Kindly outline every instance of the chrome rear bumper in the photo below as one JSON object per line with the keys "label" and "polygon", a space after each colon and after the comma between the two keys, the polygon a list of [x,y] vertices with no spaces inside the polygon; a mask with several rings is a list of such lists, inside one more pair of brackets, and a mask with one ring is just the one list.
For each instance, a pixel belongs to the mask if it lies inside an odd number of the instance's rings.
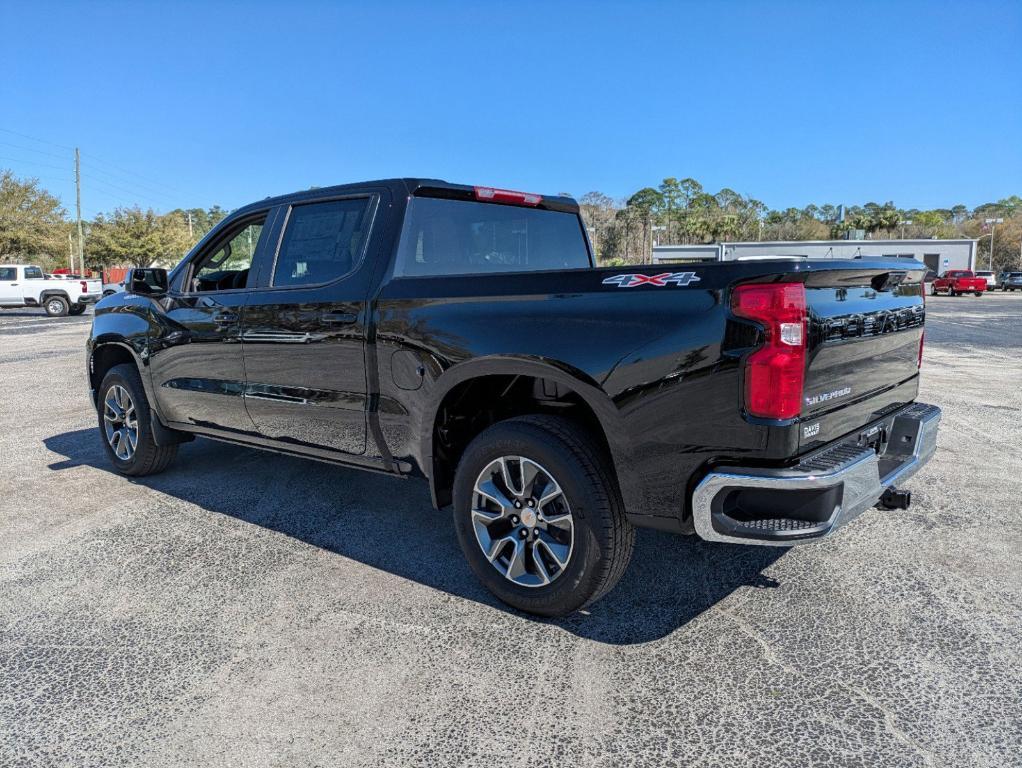
{"label": "chrome rear bumper", "polygon": [[802,459],[797,466],[784,469],[718,467],[702,480],[693,493],[692,505],[694,527],[700,537],[709,541],[774,546],[790,546],[823,538],[877,503],[886,490],[907,480],[931,458],[935,450],[941,411],[937,406],[915,403],[889,416],[879,423],[888,436],[880,450],[862,445],[857,436],[836,442]]}

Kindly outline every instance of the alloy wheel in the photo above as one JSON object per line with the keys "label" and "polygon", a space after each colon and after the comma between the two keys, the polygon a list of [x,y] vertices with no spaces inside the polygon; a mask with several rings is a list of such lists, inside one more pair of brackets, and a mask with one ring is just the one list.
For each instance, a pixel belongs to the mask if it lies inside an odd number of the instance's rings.
{"label": "alloy wheel", "polygon": [[484,555],[497,571],[510,581],[523,587],[540,587],[548,585],[565,572],[572,554],[574,541],[573,520],[566,496],[551,473],[535,461],[522,456],[505,456],[492,461],[480,473],[474,485],[471,516],[474,533]]}
{"label": "alloy wheel", "polygon": [[135,452],[138,440],[138,424],[135,406],[129,393],[123,386],[116,384],[108,389],[104,402],[104,423],[106,438],[116,457],[124,461],[130,460]]}

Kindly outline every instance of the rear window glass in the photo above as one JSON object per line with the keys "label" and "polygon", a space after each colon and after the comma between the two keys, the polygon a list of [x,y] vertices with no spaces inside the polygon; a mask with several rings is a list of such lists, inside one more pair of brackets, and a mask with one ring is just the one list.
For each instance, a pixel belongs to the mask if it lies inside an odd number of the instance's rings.
{"label": "rear window glass", "polygon": [[396,276],[451,275],[586,268],[592,266],[578,215],[570,213],[488,203],[421,197],[410,201],[395,270]]}
{"label": "rear window glass", "polygon": [[365,239],[370,198],[360,197],[294,206],[290,212],[277,258],[272,282],[274,286],[316,285],[334,280],[352,271],[361,253]]}

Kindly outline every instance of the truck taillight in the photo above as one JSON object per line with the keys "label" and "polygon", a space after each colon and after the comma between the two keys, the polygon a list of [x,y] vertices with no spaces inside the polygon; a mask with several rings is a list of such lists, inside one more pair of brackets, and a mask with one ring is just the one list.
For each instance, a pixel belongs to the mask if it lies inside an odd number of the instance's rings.
{"label": "truck taillight", "polygon": [[754,416],[777,419],[790,419],[798,416],[801,411],[805,375],[807,323],[805,286],[801,283],[739,285],[732,293],[732,310],[735,315],[762,323],[764,327],[764,344],[747,357],[745,367],[745,406],[748,413]]}
{"label": "truck taillight", "polygon": [[88,285],[86,281],[80,281],[80,284],[82,293],[88,293]]}
{"label": "truck taillight", "polygon": [[474,193],[477,200],[484,202],[498,202],[532,206],[538,206],[542,201],[542,196],[537,194],[510,190],[476,186],[474,189]]}

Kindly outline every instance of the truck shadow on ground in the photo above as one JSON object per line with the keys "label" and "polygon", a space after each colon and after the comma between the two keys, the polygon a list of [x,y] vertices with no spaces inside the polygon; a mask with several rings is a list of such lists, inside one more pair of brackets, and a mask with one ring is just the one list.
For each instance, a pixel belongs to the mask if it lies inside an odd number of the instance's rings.
{"label": "truck shadow on ground", "polygon": [[[479,585],[462,556],[447,511],[432,510],[425,482],[403,480],[201,439],[183,446],[175,463],[163,474],[141,479],[120,478],[125,482],[142,485],[199,507],[269,529],[407,579],[535,621],[552,624],[581,637],[612,644],[644,643],[667,636],[740,588],[774,588],[779,584],[761,572],[785,553],[785,549],[708,544],[696,538],[640,529],[631,565],[617,588],[586,612],[558,620],[539,619],[507,607]],[[66,458],[47,467],[57,471],[84,465],[112,472],[96,429],[82,429],[45,438],[46,448]]]}

